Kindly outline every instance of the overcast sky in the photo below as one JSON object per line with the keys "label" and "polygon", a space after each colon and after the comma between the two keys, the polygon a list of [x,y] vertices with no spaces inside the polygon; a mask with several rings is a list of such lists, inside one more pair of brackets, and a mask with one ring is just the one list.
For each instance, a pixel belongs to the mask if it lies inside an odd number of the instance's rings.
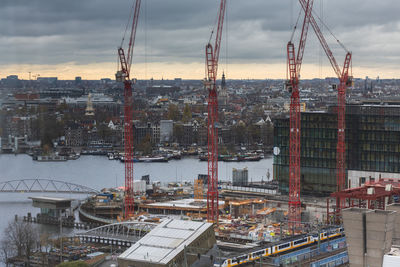
{"label": "overcast sky", "polygon": [[[42,76],[58,76],[62,78],[72,78],[79,75],[85,79],[113,77],[117,67],[116,49],[120,44],[134,0],[2,0],[0,12],[0,78],[12,74],[17,74],[26,79],[29,71]],[[179,77],[200,79],[204,77],[204,49],[216,20],[220,0],[142,0],[142,5],[134,54],[133,77],[144,78],[170,78]],[[284,78],[286,74],[286,45],[291,35],[291,27],[296,20],[300,9],[299,0],[227,0],[227,10],[220,59],[220,71],[224,70],[229,78]],[[400,77],[398,70],[400,63],[400,15],[400,4],[398,0],[315,0],[314,10],[325,22],[336,36],[353,54],[353,72],[356,77],[377,76],[385,78]],[[302,72],[302,77],[316,77],[335,76],[310,26]],[[341,67],[345,53],[325,28],[324,33]],[[297,47],[298,34],[294,40]]]}

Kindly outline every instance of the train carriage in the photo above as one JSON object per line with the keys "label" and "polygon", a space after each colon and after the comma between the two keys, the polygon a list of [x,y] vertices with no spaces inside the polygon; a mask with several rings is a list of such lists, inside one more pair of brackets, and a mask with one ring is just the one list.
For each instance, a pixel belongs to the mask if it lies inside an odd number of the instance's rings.
{"label": "train carriage", "polygon": [[289,241],[285,241],[271,246],[266,248],[235,257],[230,259],[226,259],[222,264],[214,264],[215,267],[229,267],[238,266],[245,263],[254,261],[263,257],[274,255],[278,255],[281,253],[313,244],[319,241],[324,241],[343,235],[344,231],[343,227],[333,228],[325,229],[318,234],[312,234],[295,238]]}

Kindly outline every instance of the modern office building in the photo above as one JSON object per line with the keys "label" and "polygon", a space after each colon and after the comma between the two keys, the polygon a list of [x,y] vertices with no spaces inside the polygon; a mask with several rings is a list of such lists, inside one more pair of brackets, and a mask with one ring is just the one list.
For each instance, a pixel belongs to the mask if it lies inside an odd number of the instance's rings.
{"label": "modern office building", "polygon": [[[396,103],[377,104],[348,105],[346,109],[346,182],[348,187],[358,187],[367,182],[385,178],[400,179],[400,105]],[[301,184],[303,193],[326,194],[336,191],[336,157],[337,135],[337,115],[334,107],[330,107],[327,112],[302,112],[301,117]],[[288,192],[289,146],[289,117],[276,119],[274,126],[274,177],[279,183],[280,191]]]}

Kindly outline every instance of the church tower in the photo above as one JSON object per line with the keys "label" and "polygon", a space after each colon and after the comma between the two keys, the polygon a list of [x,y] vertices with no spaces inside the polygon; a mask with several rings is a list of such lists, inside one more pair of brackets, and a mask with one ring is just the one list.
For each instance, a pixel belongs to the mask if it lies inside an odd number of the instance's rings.
{"label": "church tower", "polygon": [[228,103],[228,94],[226,84],[225,74],[223,72],[222,76],[221,87],[218,94],[218,106],[221,108],[226,108]]}
{"label": "church tower", "polygon": [[91,95],[89,92],[88,96],[87,105],[85,111],[85,115],[88,116],[94,116],[94,111],[93,104],[91,100]]}

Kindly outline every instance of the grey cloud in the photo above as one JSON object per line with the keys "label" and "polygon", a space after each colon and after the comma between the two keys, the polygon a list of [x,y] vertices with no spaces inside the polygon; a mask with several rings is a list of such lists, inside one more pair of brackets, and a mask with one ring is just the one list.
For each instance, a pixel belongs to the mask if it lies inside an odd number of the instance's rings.
{"label": "grey cloud", "polygon": [[[133,1],[129,0],[31,0],[2,0],[0,14],[0,64],[55,64],[73,61],[82,64],[97,62],[116,62],[116,48],[121,40]],[[219,0],[143,0],[135,50],[135,62],[204,62],[204,48],[216,18]],[[228,0],[227,19],[220,56],[224,58],[227,47],[229,63],[285,63],[285,46],[290,37],[290,23],[296,19],[300,7],[297,0]],[[320,0],[315,2],[314,10],[320,13],[322,1],[324,19],[333,31],[354,54],[354,61],[362,65],[380,65],[386,62],[395,65],[399,56],[397,46],[389,44],[400,39],[398,32],[400,23],[397,12],[399,7],[398,0],[338,0],[334,1]],[[318,41],[310,27],[309,37],[304,63],[317,63],[320,52]],[[325,31],[326,36],[340,63],[344,54],[333,38]]]}

